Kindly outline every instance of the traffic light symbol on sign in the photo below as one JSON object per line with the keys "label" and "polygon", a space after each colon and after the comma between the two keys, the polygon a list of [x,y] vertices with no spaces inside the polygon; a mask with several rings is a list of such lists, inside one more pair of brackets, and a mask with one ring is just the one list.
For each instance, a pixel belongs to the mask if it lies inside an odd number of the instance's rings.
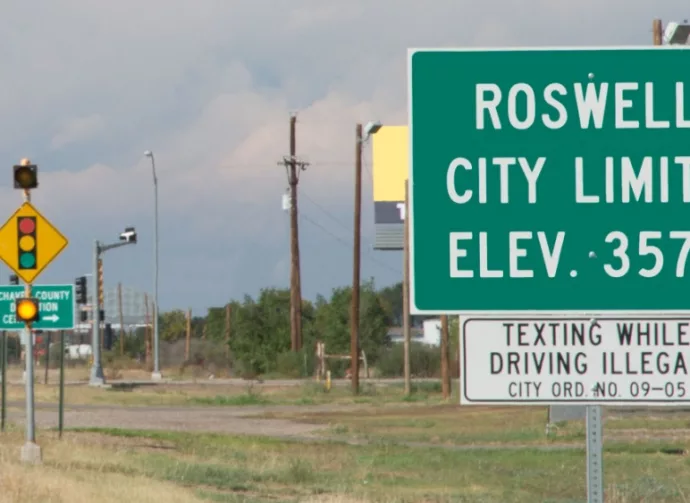
{"label": "traffic light symbol on sign", "polygon": [[18,240],[18,269],[23,270],[33,270],[37,269],[37,252],[36,229],[36,217],[21,216],[17,218]]}

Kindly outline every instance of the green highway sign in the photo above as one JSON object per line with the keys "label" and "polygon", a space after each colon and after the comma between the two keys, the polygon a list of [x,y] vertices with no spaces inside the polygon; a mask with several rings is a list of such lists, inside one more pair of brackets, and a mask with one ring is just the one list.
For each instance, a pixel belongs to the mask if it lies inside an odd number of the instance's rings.
{"label": "green highway sign", "polygon": [[567,49],[409,50],[410,214],[411,305],[413,314],[518,314],[539,311],[585,315],[600,313],[690,312],[690,73],[690,46],[664,46],[660,47]]}
{"label": "green highway sign", "polygon": [[[32,285],[32,296],[39,300],[40,320],[32,324],[32,328],[36,330],[70,330],[74,328],[75,302],[73,285]],[[12,285],[10,286],[0,286],[0,330],[20,330],[24,328],[24,323],[17,321],[15,314],[15,299],[24,296],[25,287]]]}

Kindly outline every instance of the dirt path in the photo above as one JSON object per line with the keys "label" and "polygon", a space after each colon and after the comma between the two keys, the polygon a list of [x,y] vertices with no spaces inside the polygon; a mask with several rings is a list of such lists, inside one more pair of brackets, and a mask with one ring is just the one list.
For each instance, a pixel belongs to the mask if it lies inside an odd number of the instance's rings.
{"label": "dirt path", "polygon": [[[192,431],[247,435],[255,435],[285,438],[308,435],[316,431],[327,428],[327,425],[312,425],[279,419],[263,419],[247,417],[251,412],[220,408],[210,408],[198,409],[185,407],[175,408],[128,408],[124,407],[108,408],[89,407],[76,409],[72,408],[64,410],[64,423],[67,428],[118,428],[152,430]],[[53,428],[58,426],[57,408],[41,408],[36,408],[35,415],[37,428]],[[20,409],[9,409],[8,418],[11,422],[24,423],[25,413]]]}
{"label": "dirt path", "polygon": [[[318,433],[328,429],[329,424],[311,424],[294,419],[284,419],[260,417],[268,414],[293,413],[298,412],[307,415],[320,412],[333,413],[367,409],[371,406],[353,404],[345,405],[328,404],[311,406],[303,405],[247,406],[223,407],[182,407],[168,406],[146,407],[128,407],[117,405],[71,405],[65,408],[65,428],[115,428],[147,430],[190,431],[243,435],[264,436],[308,442],[321,442],[329,440],[355,445],[367,445],[369,441],[340,435],[324,436]],[[484,449],[500,450],[511,449],[537,449],[547,451],[584,448],[584,443],[540,445],[445,445],[421,442],[395,442],[401,445],[419,448],[436,448],[462,451]],[[610,440],[634,439],[685,440],[690,436],[690,430],[679,429],[670,431],[616,430],[606,433]],[[36,406],[36,423],[39,428],[55,428],[58,424],[57,404],[39,402]],[[9,402],[8,421],[20,424],[24,423],[25,414],[23,402]],[[381,408],[395,408],[397,404],[390,404]]]}
{"label": "dirt path", "polygon": [[[355,410],[363,407],[354,405],[299,406],[295,405],[258,407],[249,406],[216,408],[168,407],[135,407],[80,405],[65,410],[65,428],[113,428],[155,430],[211,432],[238,435],[264,436],[307,442],[323,442],[329,440],[354,445],[369,445],[371,441],[338,435],[326,437],[315,434],[330,427],[324,424],[308,424],[293,420],[257,418],[253,416],[269,413],[302,411],[306,414],[312,412],[333,412],[337,410]],[[538,445],[448,445],[419,442],[397,442],[397,444],[415,448],[434,448],[453,451],[535,449],[544,451],[582,449],[584,445],[570,444]],[[36,423],[39,428],[55,428],[58,423],[57,407],[53,404],[39,404],[36,409]],[[12,407],[8,412],[8,420],[21,424],[24,420],[24,410]]]}
{"label": "dirt path", "polygon": [[[64,422],[66,428],[114,428],[210,432],[243,435],[267,436],[279,438],[304,437],[321,430],[327,429],[328,425],[309,424],[287,419],[268,419],[252,417],[268,413],[321,412],[336,412],[340,410],[352,411],[363,408],[357,405],[334,405],[312,406],[295,405],[273,406],[203,407],[128,407],[112,405],[71,405],[65,409]],[[38,428],[52,428],[58,426],[58,410],[56,404],[36,404],[35,417]],[[9,402],[8,421],[23,423],[25,417],[24,404],[20,402]]]}

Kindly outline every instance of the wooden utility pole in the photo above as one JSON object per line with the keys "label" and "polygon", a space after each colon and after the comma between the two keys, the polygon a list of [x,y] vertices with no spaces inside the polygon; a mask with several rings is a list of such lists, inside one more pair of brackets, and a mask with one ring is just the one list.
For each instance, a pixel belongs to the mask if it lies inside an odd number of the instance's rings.
{"label": "wooden utility pole", "polygon": [[290,195],[291,266],[290,283],[290,314],[291,336],[291,351],[298,351],[302,348],[301,287],[298,221],[298,202],[297,193],[300,172],[306,170],[308,163],[298,160],[296,156],[296,117],[293,113],[290,118],[290,156],[285,156],[279,164],[284,165],[286,169]]}
{"label": "wooden utility pole", "polygon": [[654,19],[652,24],[653,24],[652,28],[653,34],[653,45],[658,46],[662,45],[662,40],[663,28],[661,19]]}
{"label": "wooden utility pole", "polygon": [[118,283],[118,306],[120,326],[120,341],[119,345],[120,349],[120,356],[124,355],[125,346],[124,341],[125,336],[124,325],[123,305],[122,294],[122,288],[121,283]]}
{"label": "wooden utility pole", "polygon": [[443,399],[449,399],[451,392],[450,363],[449,352],[449,334],[448,315],[441,315],[441,342],[440,346],[441,350],[441,367],[442,389]]}
{"label": "wooden utility pole", "polygon": [[354,218],[353,261],[351,307],[350,325],[351,345],[351,378],[352,390],[355,395],[359,392],[359,353],[360,303],[360,286],[361,222],[362,156],[362,125],[357,123],[356,128],[355,172]]}
{"label": "wooden utility pole", "polygon": [[410,299],[409,268],[409,196],[409,181],[405,180],[405,208],[404,231],[403,266],[403,340],[404,362],[404,391],[405,395],[410,395],[411,391],[410,349],[411,338]]}
{"label": "wooden utility pole", "polygon": [[231,312],[232,308],[230,304],[227,304],[225,311],[225,343],[226,347],[225,350],[228,357],[230,353],[229,345],[231,334]]}
{"label": "wooden utility pole", "polygon": [[185,346],[185,361],[188,361],[190,357],[191,335],[191,327],[192,311],[190,307],[187,312],[186,319],[186,323]]}

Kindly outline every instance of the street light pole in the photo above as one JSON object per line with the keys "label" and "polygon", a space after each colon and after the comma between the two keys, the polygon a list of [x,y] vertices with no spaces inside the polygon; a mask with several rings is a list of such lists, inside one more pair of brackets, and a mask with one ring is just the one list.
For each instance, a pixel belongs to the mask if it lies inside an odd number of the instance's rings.
{"label": "street light pole", "polygon": [[152,151],[146,151],[145,156],[150,158],[151,162],[154,190],[154,302],[153,309],[154,331],[154,366],[152,376],[152,380],[160,380],[162,376],[159,363],[159,313],[158,290],[158,283],[159,269],[158,265],[159,255],[158,214],[158,187],[156,170],[155,165],[155,158]]}
{"label": "street light pole", "polygon": [[137,240],[136,230],[132,227],[127,227],[124,232],[120,234],[120,241],[112,244],[104,244],[96,240],[94,241],[93,258],[92,287],[92,300],[91,304],[92,314],[92,352],[93,362],[89,382],[89,386],[101,386],[105,384],[105,378],[101,362],[100,325],[100,306],[98,300],[98,294],[100,286],[100,277],[98,273],[98,266],[102,255],[109,250],[132,244],[136,244]]}
{"label": "street light pole", "polygon": [[351,355],[351,382],[353,394],[359,394],[359,359],[361,354],[360,335],[360,297],[361,249],[361,216],[362,166],[362,150],[363,144],[372,135],[379,131],[382,126],[380,122],[370,122],[363,128],[360,123],[356,124],[355,133],[356,140],[355,159],[355,184],[353,256],[353,274],[350,315]]}

